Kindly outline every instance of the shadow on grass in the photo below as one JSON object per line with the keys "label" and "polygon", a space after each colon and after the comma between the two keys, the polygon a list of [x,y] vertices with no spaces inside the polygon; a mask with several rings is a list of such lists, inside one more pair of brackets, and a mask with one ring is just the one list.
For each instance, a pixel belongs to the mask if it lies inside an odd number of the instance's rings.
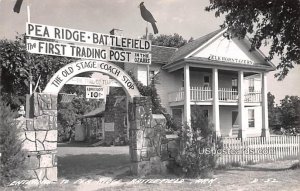
{"label": "shadow on grass", "polygon": [[83,142],[75,142],[67,143],[69,142],[66,142],[62,143],[58,143],[58,145],[56,146],[61,147],[88,147],[92,144],[91,143]]}
{"label": "shadow on grass", "polygon": [[85,155],[74,155],[58,156],[58,178],[73,179],[84,177],[82,178],[92,178],[95,176],[100,176],[106,174],[113,174],[120,169],[129,168],[130,164],[130,159],[128,154],[118,154],[114,155],[104,154],[89,154]]}
{"label": "shadow on grass", "polygon": [[281,168],[271,168],[261,167],[247,166],[243,166],[241,167],[233,167],[226,169],[217,169],[218,172],[225,171],[253,171],[258,171],[273,172],[277,172],[289,170],[291,169],[291,167]]}

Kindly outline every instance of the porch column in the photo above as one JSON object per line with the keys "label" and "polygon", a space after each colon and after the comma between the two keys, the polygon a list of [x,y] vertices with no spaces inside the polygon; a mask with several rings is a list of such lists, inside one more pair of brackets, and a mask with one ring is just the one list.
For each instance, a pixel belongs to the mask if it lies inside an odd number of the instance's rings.
{"label": "porch column", "polygon": [[184,67],[184,93],[185,97],[184,102],[184,122],[187,122],[190,126],[191,118],[191,114],[190,97],[190,75],[189,66],[187,63]]}
{"label": "porch column", "polygon": [[262,97],[262,129],[261,136],[264,137],[269,137],[270,135],[269,131],[268,114],[268,108],[267,91],[268,93],[267,86],[267,77],[266,72],[262,72],[264,73],[261,73],[262,87],[261,95]]}
{"label": "porch column", "polygon": [[213,97],[213,122],[215,130],[215,135],[217,136],[221,136],[220,129],[220,123],[219,110],[219,106],[218,89],[218,69],[214,68],[213,69],[212,73],[213,93],[212,91]]}
{"label": "porch column", "polygon": [[238,137],[243,139],[246,138],[246,130],[247,126],[246,125],[247,121],[247,117],[245,112],[244,103],[244,75],[243,71],[239,71],[238,74],[238,95],[239,99],[238,106],[238,112],[239,130]]}

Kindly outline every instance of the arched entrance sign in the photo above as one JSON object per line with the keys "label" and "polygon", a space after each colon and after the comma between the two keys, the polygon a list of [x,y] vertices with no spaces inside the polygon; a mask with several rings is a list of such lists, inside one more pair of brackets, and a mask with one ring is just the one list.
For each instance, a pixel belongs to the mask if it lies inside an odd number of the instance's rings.
{"label": "arched entrance sign", "polygon": [[85,60],[82,60],[68,64],[55,73],[53,77],[51,78],[43,92],[44,93],[53,94],[57,95],[65,83],[75,76],[81,73],[88,72],[100,72],[108,75],[112,77],[118,81],[125,89],[128,95],[132,98],[140,95],[139,91],[131,78],[124,70],[112,63],[103,61]]}

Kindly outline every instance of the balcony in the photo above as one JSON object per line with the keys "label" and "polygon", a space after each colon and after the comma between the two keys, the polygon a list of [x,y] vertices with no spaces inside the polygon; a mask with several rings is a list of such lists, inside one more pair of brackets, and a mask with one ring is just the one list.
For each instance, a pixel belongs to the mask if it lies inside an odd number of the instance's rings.
{"label": "balcony", "polygon": [[[212,89],[209,87],[191,87],[190,90],[191,101],[193,102],[197,102],[212,101]],[[226,88],[219,88],[218,93],[218,97],[220,102],[233,102],[233,103],[238,101],[238,92],[236,89]],[[245,92],[244,99],[245,103],[257,103],[261,102],[261,92],[259,91],[255,91],[251,92]],[[176,91],[169,93],[169,101],[170,103],[184,101],[184,90],[185,89],[181,88],[177,91]]]}

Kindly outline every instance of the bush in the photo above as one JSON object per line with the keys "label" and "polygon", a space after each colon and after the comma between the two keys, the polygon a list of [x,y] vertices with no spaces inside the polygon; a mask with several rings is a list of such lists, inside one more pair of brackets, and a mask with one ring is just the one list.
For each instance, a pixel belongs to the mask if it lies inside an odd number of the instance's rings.
{"label": "bush", "polygon": [[199,177],[204,178],[210,177],[213,173],[213,171],[216,166],[217,156],[214,151],[216,149],[220,149],[221,145],[219,139],[214,139],[213,125],[209,124],[207,118],[200,116],[193,120],[191,126],[185,125],[179,135],[181,143],[179,155],[178,159],[176,162],[178,167],[181,168],[183,174],[188,177],[195,178]]}
{"label": "bush", "polygon": [[19,140],[19,135],[20,129],[18,129],[16,120],[14,118],[16,115],[6,103],[2,101],[2,99],[0,96],[0,151],[1,155],[0,160],[1,160],[0,165],[0,185],[5,185],[11,182],[16,178],[22,178],[25,168],[25,151],[22,150],[22,144],[20,138]]}

